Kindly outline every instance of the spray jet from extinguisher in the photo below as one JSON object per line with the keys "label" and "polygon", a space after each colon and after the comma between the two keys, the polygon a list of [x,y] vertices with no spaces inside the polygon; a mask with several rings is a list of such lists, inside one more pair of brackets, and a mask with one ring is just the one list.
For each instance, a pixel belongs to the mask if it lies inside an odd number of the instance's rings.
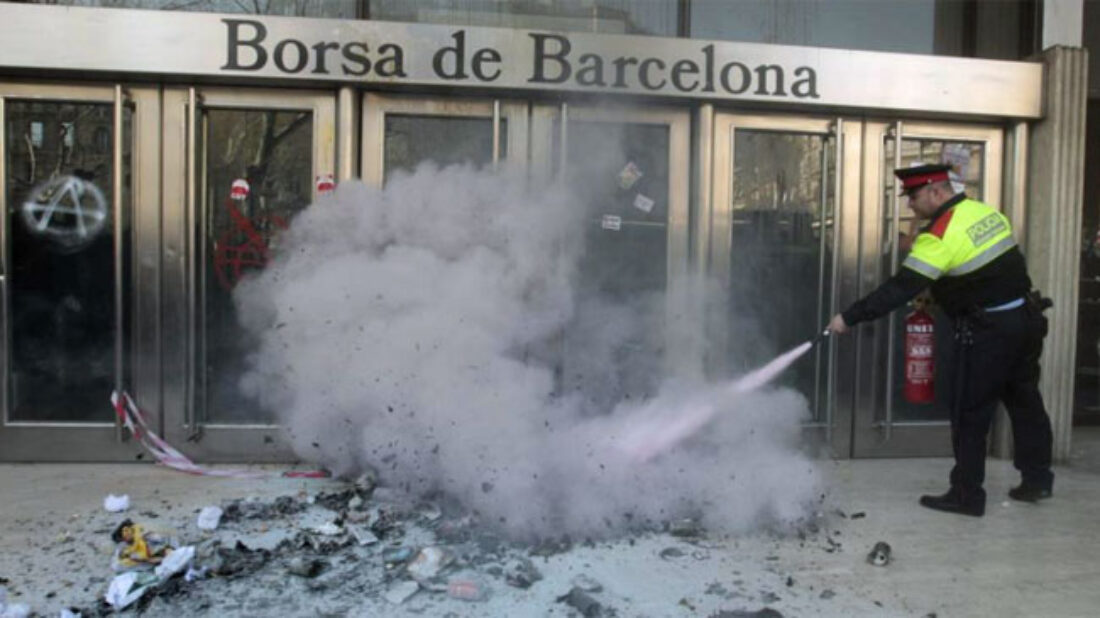
{"label": "spray jet from extinguisher", "polygon": [[690,400],[675,408],[666,408],[654,403],[637,412],[631,419],[618,444],[619,448],[636,461],[647,461],[671,448],[700,430],[715,416],[723,399],[751,392],[770,382],[813,347],[829,338],[832,333],[827,327],[815,337],[789,350],[762,366],[723,386],[710,390],[705,394]]}

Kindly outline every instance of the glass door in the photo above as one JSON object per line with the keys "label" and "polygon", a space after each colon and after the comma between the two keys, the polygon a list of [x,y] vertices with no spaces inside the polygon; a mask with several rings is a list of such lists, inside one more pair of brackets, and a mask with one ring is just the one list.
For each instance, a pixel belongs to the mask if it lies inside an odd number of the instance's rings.
{"label": "glass door", "polygon": [[[723,285],[725,313],[712,319],[713,339],[721,344],[709,364],[726,377],[743,373],[816,336],[838,308],[843,278],[855,256],[850,248],[858,222],[856,191],[845,191],[857,180],[860,124],[837,118],[797,118],[776,116],[719,114],[715,115],[713,209],[710,237],[710,270]],[[844,452],[846,432],[828,431],[843,424],[836,409],[836,341],[832,339],[783,374],[777,382],[803,393],[811,410],[808,425],[827,439],[833,433],[833,449]]]}
{"label": "glass door", "polygon": [[365,93],[362,102],[362,180],[374,186],[381,186],[396,173],[413,171],[421,162],[430,161],[441,167],[454,164],[470,163],[477,167],[497,164],[502,161],[525,166],[527,154],[527,106],[525,102],[485,99],[439,99]]}
{"label": "glass door", "polygon": [[[144,90],[139,97],[117,85],[81,86],[0,83],[0,204],[5,215],[0,228],[0,336],[3,342],[0,456],[3,460],[129,460],[140,451],[117,426],[110,402],[111,390],[132,388],[133,209],[138,170],[133,161],[142,155],[156,156],[135,139],[135,124],[156,116],[155,102]],[[155,200],[155,191],[137,197]]]}
{"label": "glass door", "polygon": [[559,182],[582,215],[578,217],[579,259],[574,284],[574,313],[570,322],[545,351],[557,368],[557,389],[562,396],[580,397],[593,414],[605,412],[622,399],[642,400],[653,394],[659,377],[681,370],[699,339],[690,332],[699,325],[693,320],[687,291],[689,215],[690,114],[679,108],[588,107],[566,104],[558,106],[536,106],[532,112],[532,176],[535,182]]}
{"label": "glass door", "polygon": [[166,432],[169,442],[197,459],[262,461],[288,458],[289,450],[274,413],[264,409],[242,390],[241,378],[246,368],[246,358],[256,347],[243,328],[232,294],[242,278],[266,265],[278,251],[278,238],[294,217],[330,187],[335,169],[335,97],[334,93],[204,88],[177,88],[165,92],[165,192],[174,202],[166,207],[166,254],[184,256],[165,272],[166,312],[165,320]]}
{"label": "glass door", "polygon": [[[894,273],[905,258],[906,237],[918,231],[921,226],[900,196],[893,169],[923,163],[944,163],[952,165],[951,177],[955,189],[1000,209],[1001,205],[1003,138],[1001,127],[910,122],[867,122],[864,164],[862,262],[859,296],[867,293]],[[949,414],[952,339],[950,321],[938,311],[932,311],[935,322],[934,402],[922,404],[909,403],[903,396],[904,375],[904,320],[913,309],[912,304],[856,331],[856,395],[853,457],[947,456],[951,454]],[[918,302],[930,299],[926,292]]]}

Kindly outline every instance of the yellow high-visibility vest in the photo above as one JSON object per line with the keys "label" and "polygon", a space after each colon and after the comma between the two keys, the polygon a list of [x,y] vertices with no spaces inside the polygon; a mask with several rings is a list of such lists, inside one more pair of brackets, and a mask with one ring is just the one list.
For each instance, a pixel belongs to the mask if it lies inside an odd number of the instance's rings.
{"label": "yellow high-visibility vest", "polygon": [[909,254],[901,265],[934,280],[944,277],[960,276],[971,273],[986,265],[1016,246],[1009,221],[1005,215],[986,204],[966,197],[934,221],[931,226],[918,235]]}

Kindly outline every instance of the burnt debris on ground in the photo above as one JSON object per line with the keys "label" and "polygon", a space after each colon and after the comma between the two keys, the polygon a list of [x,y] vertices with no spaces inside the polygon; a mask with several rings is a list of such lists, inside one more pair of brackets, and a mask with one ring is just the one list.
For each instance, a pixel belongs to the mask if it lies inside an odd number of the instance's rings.
{"label": "burnt debris on ground", "polygon": [[[154,616],[203,614],[240,615],[258,611],[289,615],[311,613],[340,614],[368,609],[389,612],[416,604],[414,613],[467,615],[478,604],[512,596],[518,608],[539,599],[544,613],[569,616],[626,616],[627,591],[615,590],[617,581],[599,580],[586,571],[587,560],[574,560],[568,573],[546,578],[551,562],[577,552],[593,552],[651,541],[653,560],[685,564],[713,560],[720,547],[698,520],[681,518],[623,532],[624,538],[596,541],[565,536],[517,541],[506,538],[442,495],[418,500],[361,478],[334,491],[281,496],[272,500],[246,498],[163,513],[141,507],[130,523],[153,538],[165,538],[172,547],[194,551],[176,573],[154,578],[152,564],[121,566],[107,561],[89,568],[104,575],[100,581],[116,584],[120,572],[132,571],[139,574],[128,579],[111,605],[101,590],[73,613],[84,617],[131,613]],[[735,570],[732,578],[700,583],[703,597],[671,596],[670,604],[695,607],[701,597],[722,604],[717,616],[782,616],[769,606],[790,597],[800,585],[775,556],[767,556],[760,565],[771,582],[747,581]],[[829,554],[842,550],[826,517],[820,515],[791,534],[777,535],[775,539],[800,540],[800,547]],[[830,601],[835,591],[805,590],[818,603]],[[101,528],[99,534],[118,535],[118,521],[114,529]],[[122,512],[107,516],[123,520]]]}

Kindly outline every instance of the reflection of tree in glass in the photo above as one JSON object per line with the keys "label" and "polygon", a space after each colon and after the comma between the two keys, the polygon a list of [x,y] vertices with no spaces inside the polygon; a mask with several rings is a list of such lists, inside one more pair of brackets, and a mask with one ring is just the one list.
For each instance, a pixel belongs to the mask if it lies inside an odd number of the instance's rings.
{"label": "reflection of tree in glass", "polygon": [[208,12],[309,17],[357,18],[356,0],[31,0],[38,4],[50,4],[72,6],[87,6],[130,9],[155,9],[173,11]]}
{"label": "reflection of tree in glass", "polygon": [[[206,223],[208,276],[205,291],[207,382],[207,418],[233,422],[265,418],[252,402],[240,394],[237,383],[245,356],[251,348],[251,342],[239,327],[231,290],[248,270],[262,269],[272,254],[274,239],[287,222],[312,200],[313,116],[309,111],[220,109],[206,110],[205,151],[207,155]],[[252,188],[246,200],[229,202],[228,196],[233,180],[244,177]]]}
{"label": "reflection of tree in glass", "polygon": [[245,178],[252,188],[249,198],[238,207],[247,218],[264,213],[288,217],[309,202],[312,156],[311,131],[301,129],[311,126],[312,115],[308,112],[233,110],[212,110],[208,116],[210,124],[208,149],[211,165],[209,172],[210,197],[208,201],[211,217],[210,233],[217,235],[233,222],[222,205],[231,184],[236,178]]}
{"label": "reflection of tree in glass", "polygon": [[[76,167],[96,179],[101,189],[106,191],[110,188],[104,183],[110,164],[110,148],[106,151],[96,147],[95,138],[97,133],[114,129],[110,106],[99,104],[31,103],[17,103],[11,106],[10,126],[22,127],[18,138],[9,143],[12,171],[8,178],[12,185],[12,195],[18,197],[24,195],[34,186],[47,179],[70,173]],[[32,127],[37,122],[44,127],[40,142],[36,145]]]}
{"label": "reflection of tree in glass", "polygon": [[677,2],[650,0],[533,0],[506,2],[498,0],[369,0],[364,10],[369,18],[391,21],[423,22],[553,30],[643,34],[662,36],[676,36],[678,24]]}
{"label": "reflection of tree in glass", "polygon": [[[757,365],[780,351],[794,347],[828,318],[831,274],[831,225],[833,203],[822,182],[835,175],[835,162],[830,160],[831,141],[824,135],[738,129],[735,134],[731,205],[733,209],[730,252],[730,320],[737,335],[730,338],[729,361],[734,372]],[[779,382],[800,390],[810,402],[819,402],[823,365],[818,357],[814,362],[800,363],[785,374]],[[822,407],[814,408],[815,418],[821,418]],[[824,216],[826,232],[822,234]]]}
{"label": "reflection of tree in glass", "polygon": [[733,187],[732,204],[735,209],[762,210],[801,210],[817,204],[820,200],[821,164],[821,137],[793,134],[777,134],[764,132],[739,130],[737,134],[735,157],[735,182]]}
{"label": "reflection of tree in glass", "polygon": [[648,0],[527,0],[516,2],[503,2],[499,0],[29,0],[39,4],[225,13],[417,22],[555,30],[645,34],[660,36],[676,36],[679,23],[677,2]]}

